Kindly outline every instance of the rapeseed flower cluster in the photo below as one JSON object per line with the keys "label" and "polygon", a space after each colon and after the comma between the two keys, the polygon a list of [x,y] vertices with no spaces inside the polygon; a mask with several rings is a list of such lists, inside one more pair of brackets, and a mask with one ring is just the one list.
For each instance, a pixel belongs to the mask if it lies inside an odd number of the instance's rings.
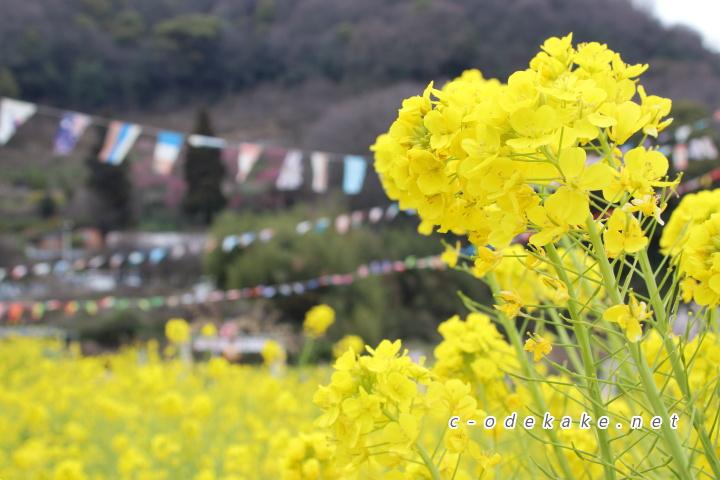
{"label": "rapeseed flower cluster", "polygon": [[[492,442],[468,437],[463,426],[441,435],[434,452],[446,452],[426,459],[418,445],[437,438],[418,430],[408,417],[402,422],[384,414],[385,398],[363,374],[353,377],[352,397],[376,396],[372,427],[377,432],[388,422],[397,422],[414,449],[403,451],[409,463],[399,463],[406,477],[414,478],[417,461],[427,469],[426,478],[446,478],[446,474],[518,477],[508,465],[515,465],[524,475],[557,478],[654,478],[658,471],[686,479],[710,472],[720,479],[720,445],[716,434],[718,405],[708,393],[719,377],[716,360],[718,319],[716,307],[720,306],[720,195],[710,191],[684,199],[663,230],[660,249],[672,259],[654,266],[648,253],[651,238],[664,223],[663,213],[678,181],[668,178],[669,161],[659,149],[645,141],[670,125],[671,100],[646,93],[638,78],[649,66],[625,64],[619,54],[596,42],[573,45],[570,36],[548,39],[526,69],[514,73],[504,82],[486,78],[477,70],[468,71],[438,89],[431,83],[422,94],[405,100],[393,125],[374,143],[375,165],[388,196],[420,216],[419,233],[449,232],[466,237],[476,250],[469,256],[466,248],[447,246],[441,258],[451,267],[474,275],[489,285],[493,301],[482,303],[460,295],[472,314],[463,322],[456,316],[439,326],[444,340],[435,350],[436,361],[427,386],[417,386],[416,403],[427,405],[429,394],[450,382],[472,408],[496,412],[512,407],[539,418],[541,411],[562,415],[585,413],[621,425],[637,415],[656,415],[654,425],[631,445],[607,429],[564,428],[557,433],[548,428],[529,439],[488,429]],[[471,455],[484,470],[449,469],[437,460],[446,454]],[[680,298],[700,304],[681,320]],[[665,455],[639,455],[641,444],[653,448],[660,445]],[[424,426],[426,418],[413,409],[414,422]],[[684,429],[673,426],[678,416],[687,418]],[[343,413],[341,394],[336,412]],[[388,445],[375,437],[372,445]]]}
{"label": "rapeseed flower cluster", "polygon": [[443,380],[459,379],[474,386],[482,385],[488,399],[503,399],[508,393],[508,372],[515,373],[520,369],[516,354],[488,316],[480,313],[470,313],[464,322],[457,315],[442,323],[437,329],[444,339],[434,350],[435,363],[433,367],[433,373]]}
{"label": "rapeseed flower cluster", "polygon": [[714,307],[720,305],[720,228],[720,190],[715,190],[686,195],[673,213],[663,232],[660,243],[665,252],[675,259],[679,259],[680,272],[686,276],[681,283],[683,291],[683,300],[687,302],[692,299],[700,305]]}
{"label": "rapeseed flower cluster", "polygon": [[[500,455],[481,448],[480,444],[470,438],[466,420],[482,419],[486,414],[479,406],[471,385],[457,378],[443,379],[424,366],[424,358],[415,364],[402,349],[400,340],[393,342],[384,339],[376,348],[366,347],[367,355],[360,355],[351,350],[346,351],[334,364],[335,370],[328,385],[321,385],[315,393],[314,402],[324,411],[314,425],[333,431],[332,442],[337,446],[336,460],[345,473],[353,478],[361,474],[387,479],[412,478],[425,478],[429,471],[442,472],[443,478],[472,478],[464,468],[460,468],[460,456],[466,452],[472,468],[490,478],[494,475],[492,468],[500,461]],[[422,445],[428,440],[443,446],[444,453],[440,456],[437,450],[431,455]],[[455,414],[461,419],[459,428],[448,431],[442,427]]]}
{"label": "rapeseed flower cluster", "polygon": [[397,120],[374,144],[375,165],[389,197],[399,201],[402,209],[417,209],[420,217],[443,231],[467,233],[471,242],[481,247],[506,248],[518,234],[533,232],[530,242],[540,247],[559,240],[564,234],[591,221],[591,207],[601,198],[608,202],[644,202],[650,205],[627,210],[654,214],[658,197],[654,188],[672,185],[664,180],[669,165],[662,153],[637,146],[622,156],[618,149],[600,158],[588,158],[587,150],[594,153],[602,142],[617,147],[637,133],[654,136],[671,122],[665,118],[671,107],[670,100],[647,95],[636,79],[648,65],[629,65],[605,45],[590,43],[572,47],[572,36],[548,39],[527,70],[513,73],[505,84],[493,79],[485,79],[478,70],[469,71],[437,90],[431,82],[424,94],[404,101]]}

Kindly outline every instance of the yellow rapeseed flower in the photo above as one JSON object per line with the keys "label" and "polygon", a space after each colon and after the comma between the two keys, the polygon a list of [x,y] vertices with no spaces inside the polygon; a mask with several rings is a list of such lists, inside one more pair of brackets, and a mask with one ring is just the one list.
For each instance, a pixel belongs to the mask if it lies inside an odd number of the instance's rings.
{"label": "yellow rapeseed flower", "polygon": [[306,314],[305,320],[303,324],[303,328],[305,335],[314,338],[319,338],[325,335],[326,330],[335,321],[335,311],[327,305],[323,304],[312,307]]}
{"label": "yellow rapeseed flower", "polygon": [[365,347],[365,343],[361,337],[357,335],[348,334],[343,337],[340,341],[333,345],[333,354],[335,358],[339,358],[346,352],[350,349],[357,354],[362,353]]}
{"label": "yellow rapeseed flower", "polygon": [[189,341],[190,337],[190,328],[186,321],[180,318],[169,319],[166,324],[165,329],[165,334],[168,339],[169,340],[174,343],[184,343]]}
{"label": "yellow rapeseed flower", "polygon": [[284,348],[277,341],[273,340],[266,340],[261,353],[263,358],[265,365],[270,365],[277,361],[285,361],[286,355]]}
{"label": "yellow rapeseed flower", "polygon": [[668,160],[661,152],[654,150],[647,150],[642,146],[629,150],[624,156],[624,166],[620,168],[619,176],[603,189],[603,196],[608,201],[620,202],[623,194],[628,193],[637,198],[655,194],[654,187],[662,187],[673,186],[675,182],[660,181],[667,173],[669,166]]}
{"label": "yellow rapeseed flower", "polygon": [[203,326],[200,331],[201,335],[205,336],[206,337],[214,337],[218,335],[217,327],[216,327],[214,323],[209,322],[204,325]]}
{"label": "yellow rapeseed flower", "polygon": [[343,401],[342,406],[343,413],[351,419],[355,420],[360,427],[359,432],[362,434],[370,432],[373,429],[375,420],[379,420],[381,416],[380,399],[377,395],[367,393],[362,386],[359,390],[360,395],[359,398],[348,398]]}
{"label": "yellow rapeseed flower", "polygon": [[499,265],[503,258],[503,254],[502,251],[498,251],[485,247],[477,247],[477,257],[474,262],[474,267],[472,271],[474,275],[479,278],[484,277],[487,272]]}
{"label": "yellow rapeseed flower", "polygon": [[652,311],[647,312],[647,303],[638,301],[633,294],[630,298],[630,305],[623,304],[614,306],[607,309],[603,315],[603,319],[610,322],[616,323],[626,332],[626,336],[630,342],[635,343],[642,337],[642,327],[641,322],[651,317],[653,313]]}
{"label": "yellow rapeseed flower", "polygon": [[544,206],[558,218],[571,225],[584,224],[590,214],[590,205],[588,191],[601,190],[609,185],[612,181],[616,172],[609,166],[602,163],[586,166],[586,152],[582,149],[577,147],[563,150],[558,160],[563,178],[563,186],[545,200]]}
{"label": "yellow rapeseed flower", "polygon": [[609,257],[615,257],[624,251],[627,253],[635,253],[644,248],[648,243],[648,239],[641,228],[637,219],[631,214],[619,209],[615,209],[608,220],[603,233],[603,237],[605,248]]}
{"label": "yellow rapeseed flower", "polygon": [[501,291],[498,296],[506,304],[502,305],[493,305],[496,309],[504,313],[509,318],[516,317],[520,310],[524,307],[525,303],[518,293],[517,291]]}
{"label": "yellow rapeseed flower", "polygon": [[533,352],[534,357],[534,361],[538,361],[545,355],[549,354],[552,350],[552,346],[549,341],[545,339],[541,336],[535,333],[534,337],[529,338],[526,342],[523,349],[527,351]]}
{"label": "yellow rapeseed flower", "polygon": [[694,291],[693,297],[696,302],[701,305],[715,306],[720,305],[720,213],[715,213],[702,223],[693,227],[689,232],[687,241],[684,246],[681,268],[684,274],[697,280],[698,284]]}
{"label": "yellow rapeseed flower", "polygon": [[415,447],[415,443],[419,435],[418,425],[417,421],[413,415],[404,412],[400,414],[397,422],[391,422],[386,425],[382,432],[382,437],[383,441],[388,443],[388,451],[401,457],[407,457]]}
{"label": "yellow rapeseed flower", "polygon": [[458,241],[455,248],[447,246],[445,251],[441,254],[441,261],[447,265],[452,268],[456,266],[459,257],[460,243]]}
{"label": "yellow rapeseed flower", "polygon": [[720,212],[720,189],[715,189],[685,194],[673,212],[663,229],[660,241],[661,253],[676,256],[681,252],[684,245],[690,237],[689,233],[694,226],[701,224],[710,218],[712,214]]}

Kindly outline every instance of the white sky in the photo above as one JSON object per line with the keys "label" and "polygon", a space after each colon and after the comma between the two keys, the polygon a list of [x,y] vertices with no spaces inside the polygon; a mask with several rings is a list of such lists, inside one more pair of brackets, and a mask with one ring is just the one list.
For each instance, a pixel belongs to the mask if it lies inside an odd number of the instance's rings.
{"label": "white sky", "polygon": [[646,4],[655,15],[666,25],[682,24],[691,27],[699,32],[704,37],[704,46],[720,54],[720,0],[642,0],[637,3]]}

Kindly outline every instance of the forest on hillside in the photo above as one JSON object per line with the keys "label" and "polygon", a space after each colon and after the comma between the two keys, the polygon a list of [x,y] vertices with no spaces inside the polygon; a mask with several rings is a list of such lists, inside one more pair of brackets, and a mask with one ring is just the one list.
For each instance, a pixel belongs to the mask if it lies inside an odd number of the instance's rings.
{"label": "forest on hillside", "polygon": [[697,33],[682,27],[665,28],[646,11],[627,0],[369,0],[351,2],[332,0],[78,0],[3,0],[0,18],[0,94],[61,107],[99,111],[101,107],[152,109],[158,105],[210,102],[269,83],[285,89],[316,79],[352,86],[353,92],[377,89],[403,81],[420,82],[452,77],[469,68],[480,68],[487,77],[506,78],[511,72],[525,67],[545,38],[574,32],[574,41],[599,41],[622,53],[624,61],[649,63],[653,66],[642,79],[656,93],[678,99],[685,97],[716,108],[714,93],[720,80],[720,57],[704,49]]}

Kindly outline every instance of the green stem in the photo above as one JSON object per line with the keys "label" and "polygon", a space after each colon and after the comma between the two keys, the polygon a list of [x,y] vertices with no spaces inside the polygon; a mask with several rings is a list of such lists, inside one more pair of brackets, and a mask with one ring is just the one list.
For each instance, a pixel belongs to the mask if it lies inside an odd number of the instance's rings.
{"label": "green stem", "polygon": [[314,345],[314,338],[309,336],[305,340],[298,362],[298,369],[302,371],[306,367]]}
{"label": "green stem", "polygon": [[693,421],[693,426],[700,439],[707,460],[711,467],[716,478],[720,478],[720,463],[713,444],[703,422],[703,416],[697,409],[693,399],[686,370],[675,344],[669,333],[669,322],[666,309],[658,288],[654,272],[650,264],[646,251],[642,250],[638,255],[642,272],[648,289],[651,303],[655,312],[656,322],[655,328],[663,339],[664,346],[670,357],[670,361],[675,379],[679,385],[684,398],[690,411],[690,415]]}
{"label": "green stem", "polygon": [[[516,327],[505,314],[499,312],[497,316],[506,332],[520,362],[523,374],[527,378],[534,378],[534,368],[530,365],[528,356],[523,348],[522,339]],[[564,450],[560,445],[556,434],[553,429],[549,429],[544,431],[546,432],[552,444],[557,459],[563,472],[563,478],[568,480],[575,477],[570,466]],[[535,401],[542,412],[548,412],[547,405],[535,381],[529,381],[527,385]],[[492,271],[489,271],[485,278],[492,291],[493,295],[498,295],[501,291],[498,283]]]}
{"label": "green stem", "polygon": [[[561,240],[570,255],[577,271],[581,273],[585,273],[585,268],[584,263],[580,261],[576,252],[571,243],[567,241],[567,237],[565,237]],[[625,346],[621,344],[620,338],[616,335],[608,335],[605,337],[610,345],[610,348],[614,351],[619,351]],[[620,367],[631,379],[634,372],[631,371],[631,367],[627,362],[623,362]],[[579,288],[583,288],[583,283],[588,281],[579,277]],[[582,372],[582,369],[577,370]]]}
{"label": "green stem", "polygon": [[[572,345],[572,342],[567,332],[566,327],[559,316],[555,308],[550,308],[549,313],[554,323],[556,326],[558,335],[563,344],[568,345]],[[576,348],[564,348],[574,368],[577,372],[581,372],[583,370],[581,361],[577,354]]]}
{"label": "green stem", "polygon": [[[547,247],[548,258],[555,264],[555,269],[559,279],[566,284],[570,298],[568,302],[568,309],[573,320],[573,329],[579,344],[585,376],[591,380],[583,382],[592,400],[594,413],[597,419],[605,414],[602,408],[603,401],[592,352],[592,348],[590,344],[589,327],[582,322],[582,315],[575,300],[577,298],[574,287],[563,265],[562,261],[554,245],[550,243]],[[613,455],[608,431],[604,429],[597,429],[598,439],[598,445],[601,454],[606,479],[616,479],[616,473],[614,469],[615,461]]]}
{"label": "green stem", "polygon": [[432,480],[443,480],[437,468],[424,448],[417,440],[415,445],[420,456],[428,469],[431,476]]}
{"label": "green stem", "polygon": [[609,146],[607,139],[607,134],[601,128],[601,132],[598,138],[599,138],[602,146],[602,150],[605,154],[605,158],[613,169],[617,169],[617,165],[611,148]]}
{"label": "green stem", "polygon": [[[668,413],[649,367],[639,345],[635,343],[628,343],[630,352],[645,390],[645,395],[655,411],[662,419],[662,428],[664,439],[669,448],[675,462],[678,467],[676,470],[681,479],[693,479],[687,457],[676,430],[671,428],[670,419]],[[618,290],[615,276],[607,257],[605,249],[594,219],[589,215],[587,222],[587,230],[596,255],[607,291],[614,305],[623,305],[624,301]],[[654,276],[645,275],[646,283],[655,283]]]}

